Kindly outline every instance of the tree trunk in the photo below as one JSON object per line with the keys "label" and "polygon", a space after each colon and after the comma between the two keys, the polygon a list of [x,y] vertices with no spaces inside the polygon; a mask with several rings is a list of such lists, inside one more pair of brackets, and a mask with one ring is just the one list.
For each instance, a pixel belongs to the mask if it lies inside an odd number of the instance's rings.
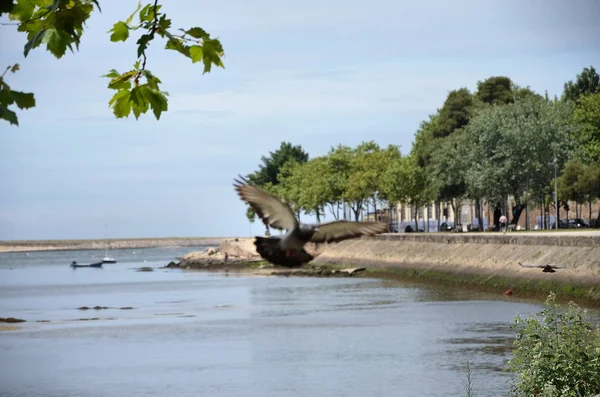
{"label": "tree trunk", "polygon": [[418,209],[416,205],[414,205],[414,212],[415,228],[415,232],[418,232]]}
{"label": "tree trunk", "polygon": [[437,229],[439,232],[440,226],[440,202],[438,199],[435,204],[435,214],[437,221]]}
{"label": "tree trunk", "polygon": [[321,222],[320,217],[320,211],[318,207],[316,209],[316,215],[317,223],[320,223]]}
{"label": "tree trunk", "polygon": [[540,229],[545,229],[544,209],[544,207],[543,200],[540,205]]}
{"label": "tree trunk", "polygon": [[373,200],[373,204],[374,220],[377,221],[378,221],[377,212],[377,206],[375,198]]}
{"label": "tree trunk", "polygon": [[450,202],[453,212],[454,222],[456,227],[458,225],[458,221],[457,216],[456,207],[454,199],[453,198]]}
{"label": "tree trunk", "polygon": [[482,216],[481,201],[478,197],[476,200],[476,216],[478,219],[478,221],[479,231],[483,231],[483,221]]}
{"label": "tree trunk", "polygon": [[527,188],[525,202],[526,221],[526,225],[525,226],[526,230],[530,231],[530,221],[528,209],[529,190],[529,179],[527,183]]}

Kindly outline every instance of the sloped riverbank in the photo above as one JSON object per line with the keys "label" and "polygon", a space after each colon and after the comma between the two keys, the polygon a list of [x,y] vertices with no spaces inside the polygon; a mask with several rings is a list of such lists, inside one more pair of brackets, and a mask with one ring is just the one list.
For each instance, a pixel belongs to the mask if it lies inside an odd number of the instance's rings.
{"label": "sloped riverbank", "polygon": [[[561,295],[600,303],[600,232],[587,235],[565,235],[559,234],[533,235],[521,234],[472,234],[391,234],[346,241],[328,247],[313,261],[313,265],[341,266],[366,266],[366,275],[388,274],[406,278],[427,280],[475,287],[509,290],[513,294],[526,294],[537,293],[544,295],[552,290]],[[544,265],[565,266],[552,273],[544,273],[541,268],[521,267],[518,262],[527,265]]]}
{"label": "sloped riverbank", "polygon": [[[584,235],[566,234],[487,234],[479,233],[451,234],[438,233],[434,234],[386,234],[373,237],[349,240],[336,244],[307,247],[317,258],[301,269],[285,269],[272,267],[258,256],[250,238],[225,240],[219,248],[186,255],[179,263],[170,265],[188,269],[246,269],[262,275],[305,276],[345,276],[396,277],[504,292],[521,296],[528,295],[546,296],[548,292],[555,291],[559,296],[600,303],[600,233],[588,233]],[[526,265],[546,265],[565,266],[552,273],[542,272],[541,268],[520,267],[519,262]],[[228,265],[224,263],[224,252],[229,254]],[[361,270],[349,273],[344,270],[356,268]]]}

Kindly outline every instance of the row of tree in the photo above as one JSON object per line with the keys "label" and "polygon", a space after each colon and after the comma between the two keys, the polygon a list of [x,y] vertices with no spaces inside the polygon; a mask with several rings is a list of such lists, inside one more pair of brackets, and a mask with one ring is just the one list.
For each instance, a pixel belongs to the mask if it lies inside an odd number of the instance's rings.
{"label": "row of tree", "polygon": [[[476,215],[482,228],[482,204],[486,203],[496,210],[496,218],[502,213],[517,221],[521,212],[533,204],[547,212],[554,206],[554,179],[557,174],[559,204],[568,209],[568,202],[577,202],[576,210],[585,203],[591,205],[600,195],[600,80],[594,68],[583,69],[575,80],[566,83],[562,97],[552,99],[516,85],[508,77],[498,76],[479,82],[474,93],[465,88],[451,91],[440,109],[420,125],[409,155],[402,156],[397,146],[381,147],[373,141],[365,142],[354,148],[342,145],[332,148],[326,155],[312,158],[300,147],[284,142],[278,150],[263,158],[259,170],[247,176],[250,181],[287,200],[297,214],[313,214],[320,220],[327,210],[338,220],[348,207],[357,221],[364,209],[374,211],[395,202],[411,203],[416,209],[434,202],[438,212],[441,203],[450,203],[456,214],[464,198],[475,201]],[[514,213],[508,214],[509,196],[513,201]],[[249,208],[247,215],[252,222],[256,217]]]}

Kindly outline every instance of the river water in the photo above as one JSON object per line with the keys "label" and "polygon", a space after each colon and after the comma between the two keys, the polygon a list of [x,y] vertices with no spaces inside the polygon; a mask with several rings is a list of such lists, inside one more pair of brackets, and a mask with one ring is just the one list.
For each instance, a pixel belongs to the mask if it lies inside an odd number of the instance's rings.
{"label": "river water", "polygon": [[[104,251],[0,253],[0,317],[14,317],[28,320],[17,330],[0,331],[0,395],[16,396],[334,396],[464,396],[465,364],[469,359],[480,396],[507,395],[509,375],[502,371],[509,357],[513,331],[509,328],[517,312],[525,317],[542,306],[497,294],[487,294],[385,280],[357,278],[287,278],[159,269],[152,272],[135,272],[137,266],[159,267],[195,248],[111,250],[118,264],[106,264],[101,268],[69,269],[69,262],[89,263],[102,258]],[[77,310],[82,306],[107,306],[105,310]]]}

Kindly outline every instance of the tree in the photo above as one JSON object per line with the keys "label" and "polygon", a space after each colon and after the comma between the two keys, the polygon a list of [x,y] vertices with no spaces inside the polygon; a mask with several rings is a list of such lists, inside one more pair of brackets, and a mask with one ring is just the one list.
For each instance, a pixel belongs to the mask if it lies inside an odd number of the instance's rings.
{"label": "tree", "polygon": [[248,176],[248,180],[259,186],[262,186],[268,183],[275,185],[279,184],[279,174],[282,168],[288,161],[293,160],[299,163],[304,163],[308,161],[309,156],[303,149],[301,145],[297,145],[295,146],[288,142],[283,141],[275,152],[269,152],[269,156],[262,156],[261,159],[262,164],[260,165],[258,170]]}
{"label": "tree", "polygon": [[440,109],[436,127],[434,130],[434,138],[442,138],[451,134],[456,130],[460,129],[467,125],[474,114],[475,114],[478,107],[473,96],[467,88],[461,88],[461,89],[450,91],[441,109]]}
{"label": "tree", "polygon": [[[174,33],[171,20],[161,10],[162,6],[156,1],[144,6],[140,2],[134,12],[124,21],[117,21],[111,30],[110,41],[115,42],[123,42],[128,40],[131,32],[140,30],[141,34],[137,41],[138,45],[136,59],[131,69],[122,73],[113,68],[104,77],[109,78],[108,88],[116,91],[109,102],[114,114],[118,118],[128,117],[132,112],[136,119],[151,109],[158,121],[163,112],[168,110],[168,93],[160,89],[161,80],[147,68],[147,47],[158,37],[165,39],[165,49],[179,52],[195,63],[201,62],[204,66],[203,74],[211,71],[213,65],[224,68],[222,60],[224,52],[219,39],[210,37],[209,33],[197,26],[187,29],[179,29],[179,33]],[[1,2],[0,15],[8,14],[10,20],[16,21],[18,31],[27,33],[27,42],[24,47],[24,56],[28,57],[29,52],[45,43],[47,50],[58,59],[62,58],[68,49],[73,53],[79,48],[86,23],[94,11],[102,12],[98,0],[14,0]],[[35,99],[33,94],[13,90],[5,81],[5,72],[0,78],[0,118],[18,126],[18,117],[14,110],[8,107],[15,105],[20,109],[28,109],[35,106]],[[7,67],[14,73],[18,70],[19,64]]]}
{"label": "tree", "polygon": [[[388,201],[409,203],[413,206],[415,210],[431,201],[431,195],[427,188],[424,170],[419,166],[413,156],[397,157],[391,161],[382,178],[384,182],[382,192]],[[417,211],[414,211],[414,217],[416,229],[418,231],[417,215]]]}
{"label": "tree", "polygon": [[564,89],[562,99],[576,102],[584,95],[600,93],[600,77],[592,65],[588,68],[584,68],[582,72],[576,76],[575,82],[570,80],[564,84]]}
{"label": "tree", "polygon": [[330,192],[329,193],[330,202],[336,202],[335,209],[332,204],[330,210],[338,220],[339,216],[338,213],[341,201],[345,217],[345,207],[344,196],[346,189],[347,182],[350,176],[352,163],[355,152],[351,147],[339,144],[337,147],[332,147],[327,155],[328,173],[327,173]]}
{"label": "tree", "polygon": [[513,83],[512,89],[513,95],[513,101],[517,101],[520,100],[525,99],[532,96],[536,97],[539,99],[545,98],[541,95],[536,93],[528,87],[521,87],[516,84]]}
{"label": "tree", "polygon": [[505,200],[508,195],[513,195],[518,204],[525,191],[532,190],[542,195],[554,177],[553,162],[555,158],[560,169],[571,156],[574,146],[572,137],[577,134],[578,127],[573,122],[573,103],[551,102],[535,97],[531,97],[503,106],[492,106],[482,110],[465,129],[472,144],[468,153],[469,161],[466,183],[474,185],[470,189],[474,188],[485,193],[484,197],[490,201]]}
{"label": "tree", "polygon": [[411,149],[411,153],[419,167],[424,167],[428,165],[431,159],[431,155],[433,148],[433,144],[437,130],[439,130],[438,124],[439,116],[439,110],[438,113],[429,116],[429,120],[420,122],[420,127],[415,134],[415,139]]}
{"label": "tree", "polygon": [[588,94],[580,97],[574,113],[575,120],[581,125],[581,134],[577,135],[580,151],[580,155],[584,162],[589,163],[600,161],[600,92],[595,94]]}
{"label": "tree", "polygon": [[[269,156],[261,156],[262,163],[257,171],[247,176],[248,181],[263,188],[270,186],[274,187],[280,184],[280,173],[286,163],[290,161],[294,161],[300,163],[304,163],[308,161],[308,155],[299,144],[295,146],[288,142],[281,142],[279,149],[269,153]],[[255,214],[250,208],[246,214],[250,221],[254,220]]]}
{"label": "tree", "polygon": [[579,210],[577,206],[585,201],[587,195],[579,181],[580,176],[584,174],[585,170],[585,166],[575,159],[571,159],[566,164],[562,172],[562,175],[557,179],[558,195],[559,199],[564,202],[564,207],[568,210],[568,202],[573,200],[576,204],[576,211]]}
{"label": "tree", "polygon": [[[442,202],[450,202],[454,213],[457,214],[457,202],[467,194],[467,187],[465,177],[469,167],[469,163],[465,161],[464,150],[469,147],[469,142],[465,139],[467,136],[463,130],[457,130],[451,135],[441,140],[432,153],[431,161],[426,170],[427,182],[432,195]],[[477,200],[481,197],[476,194],[472,196]]]}
{"label": "tree", "polygon": [[[596,199],[600,199],[600,161],[594,164],[584,165],[582,173],[578,175],[577,184],[580,188],[580,192],[584,195],[585,199],[588,203],[589,207],[590,220],[591,222],[592,210],[592,204]],[[598,214],[597,224],[600,224],[600,214]]]}
{"label": "tree", "polygon": [[290,200],[294,202],[307,214],[315,214],[318,222],[320,222],[324,207],[333,200],[332,193],[329,182],[329,170],[326,157],[315,157],[304,163],[300,163],[295,161],[288,161],[282,168],[280,185],[287,194]]}
{"label": "tree", "polygon": [[514,102],[513,84],[511,79],[509,77],[501,76],[494,76],[482,81],[477,81],[477,90],[475,95],[479,101],[491,105],[502,105]]}

